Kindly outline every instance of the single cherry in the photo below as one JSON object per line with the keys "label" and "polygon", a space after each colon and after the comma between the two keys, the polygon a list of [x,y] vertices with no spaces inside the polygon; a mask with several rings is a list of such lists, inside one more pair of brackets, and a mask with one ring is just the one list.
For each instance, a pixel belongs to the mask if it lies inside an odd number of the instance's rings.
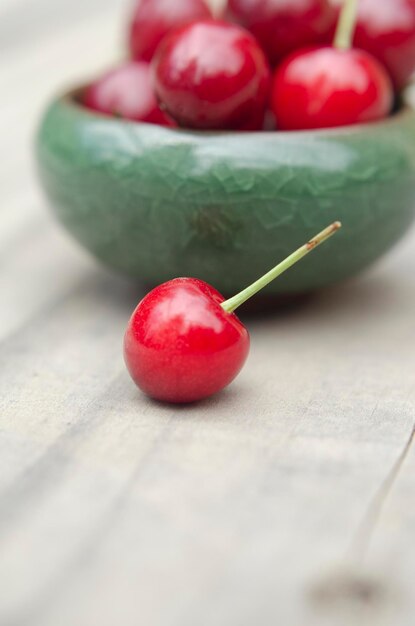
{"label": "single cherry", "polygon": [[395,86],[398,90],[406,85],[415,70],[415,0],[360,0],[358,10],[358,16],[354,43],[356,47],[366,50],[383,63],[388,70]]}
{"label": "single cherry", "polygon": [[139,0],[134,11],[130,29],[130,51],[133,58],[138,59],[151,60],[159,44],[167,33],[192,21],[203,19],[208,19],[212,17],[211,10],[204,0]]}
{"label": "single cherry", "polygon": [[334,26],[337,12],[328,0],[229,0],[229,6],[230,18],[235,20],[252,32],[264,49],[271,63],[275,65],[290,53],[299,48],[328,42]]}
{"label": "single cherry", "polygon": [[149,64],[142,62],[128,62],[108,72],[86,88],[83,97],[83,102],[87,107],[104,114],[118,116],[126,119],[168,126],[176,126],[176,124],[166,113],[161,110],[154,93],[152,76]]}
{"label": "single cherry", "polygon": [[335,127],[374,121],[384,118],[390,113],[393,102],[393,91],[390,79],[384,67],[371,55],[364,51],[350,48],[356,17],[356,0],[346,0],[340,19],[333,47],[320,47],[302,50],[289,56],[276,71],[272,92],[272,107],[278,128],[282,130],[293,130]]}
{"label": "single cherry", "polygon": [[253,284],[231,299],[227,300],[209,284],[194,278],[177,278],[155,288],[139,303],[130,320],[124,337],[124,354],[126,365],[133,380],[144,393],[157,400],[173,403],[185,403],[197,401],[216,393],[231,383],[243,366],[248,355],[250,342],[249,333],[234,312],[238,307],[336,232],[342,224],[335,222]]}
{"label": "single cherry", "polygon": [[223,22],[211,20],[195,22],[174,32],[163,41],[153,61],[155,77],[155,89],[161,103],[166,109],[181,125],[194,128],[219,129],[233,129],[247,127],[251,130],[262,128],[270,87],[270,70],[264,54],[253,36],[241,27]]}

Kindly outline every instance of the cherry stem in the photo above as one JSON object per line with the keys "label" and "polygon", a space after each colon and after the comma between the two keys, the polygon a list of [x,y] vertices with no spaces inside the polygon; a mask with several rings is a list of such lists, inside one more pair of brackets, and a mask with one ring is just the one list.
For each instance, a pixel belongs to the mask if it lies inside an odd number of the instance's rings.
{"label": "cherry stem", "polygon": [[343,6],[339,18],[333,44],[335,48],[346,50],[351,49],[355,31],[357,18],[358,0],[343,0]]}
{"label": "cherry stem", "polygon": [[240,306],[250,298],[295,264],[318,246],[327,240],[341,228],[341,223],[336,221],[310,240],[310,241],[298,249],[279,264],[254,283],[233,297],[221,303],[222,308],[228,313],[232,313]]}

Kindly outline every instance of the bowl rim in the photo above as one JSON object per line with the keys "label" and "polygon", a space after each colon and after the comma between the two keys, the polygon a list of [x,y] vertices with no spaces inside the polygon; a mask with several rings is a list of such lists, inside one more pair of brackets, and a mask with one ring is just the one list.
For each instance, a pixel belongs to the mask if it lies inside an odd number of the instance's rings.
{"label": "bowl rim", "polygon": [[248,131],[222,130],[202,130],[177,127],[171,127],[112,116],[91,109],[82,104],[79,98],[88,85],[83,83],[82,85],[69,89],[57,96],[54,100],[54,104],[63,104],[86,117],[107,121],[113,125],[117,123],[121,126],[129,126],[147,128],[157,128],[160,132],[164,132],[169,135],[188,135],[196,138],[209,137],[244,137],[248,139],[253,137],[270,138],[290,138],[329,137],[353,135],[375,130],[380,127],[393,127],[411,117],[415,117],[415,104],[403,93],[400,100],[399,108],[386,118],[376,121],[343,126],[314,129],[308,129],[289,131],[276,130]]}

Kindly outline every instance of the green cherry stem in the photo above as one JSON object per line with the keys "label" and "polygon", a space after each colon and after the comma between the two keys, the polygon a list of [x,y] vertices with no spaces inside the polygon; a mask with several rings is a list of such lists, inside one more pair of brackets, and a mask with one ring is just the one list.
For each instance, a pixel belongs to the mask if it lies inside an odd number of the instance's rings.
{"label": "green cherry stem", "polygon": [[343,0],[343,5],[338,22],[333,44],[335,48],[347,50],[352,46],[353,39],[356,26],[358,4],[358,0]]}
{"label": "green cherry stem", "polygon": [[341,223],[336,221],[310,240],[310,241],[298,249],[279,264],[254,283],[233,297],[221,303],[222,308],[228,313],[234,312],[237,308],[279,276],[299,261],[315,248],[327,240],[341,228]]}

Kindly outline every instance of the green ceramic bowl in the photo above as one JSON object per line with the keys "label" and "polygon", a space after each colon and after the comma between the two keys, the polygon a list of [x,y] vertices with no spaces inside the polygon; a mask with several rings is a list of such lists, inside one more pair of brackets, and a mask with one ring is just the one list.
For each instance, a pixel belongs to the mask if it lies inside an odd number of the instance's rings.
{"label": "green ceramic bowl", "polygon": [[358,273],[384,253],[405,233],[414,217],[415,197],[415,113],[407,107],[383,122],[339,129],[299,132],[230,133],[224,132],[191,132],[120,120],[92,113],[78,104],[76,92],[55,101],[45,114],[37,139],[37,158],[43,186],[59,219],[73,236],[96,257],[109,266],[151,285],[179,276],[195,276],[210,282],[225,294],[233,293],[257,278],[330,222],[340,219],[344,227],[338,235],[267,288],[269,293],[300,293],[323,287]]}

